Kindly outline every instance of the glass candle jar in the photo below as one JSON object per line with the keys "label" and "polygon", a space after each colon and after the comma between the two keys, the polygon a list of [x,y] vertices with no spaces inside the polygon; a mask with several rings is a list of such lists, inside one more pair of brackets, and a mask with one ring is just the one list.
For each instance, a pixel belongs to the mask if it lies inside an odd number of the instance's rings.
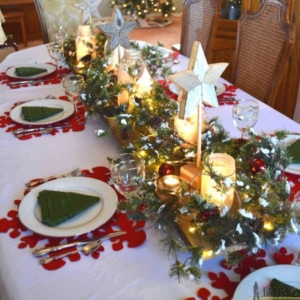
{"label": "glass candle jar", "polygon": [[91,60],[91,58],[95,58],[95,53],[96,41],[91,28],[89,25],[80,25],[78,29],[78,34],[76,40],[76,58],[79,65],[80,63],[84,64],[84,61]]}
{"label": "glass candle jar", "polygon": [[224,176],[227,181],[227,184],[223,183],[226,187],[226,191],[222,192],[217,189],[215,180],[205,173],[205,168],[202,175],[201,190],[201,194],[203,197],[207,196],[211,196],[211,202],[217,205],[220,209],[224,206],[231,207],[233,202],[234,196],[234,189],[231,184],[236,180],[235,166],[235,162],[234,158],[227,154],[223,153],[215,153],[208,156],[208,161],[212,166],[214,172],[218,175]]}
{"label": "glass candle jar", "polygon": [[[120,63],[117,74],[118,79],[118,83],[121,84],[131,83],[133,87],[132,93],[138,97],[142,97],[144,93],[149,93],[151,87],[152,81],[151,77],[149,73],[146,65],[142,57],[141,52],[135,49],[124,49],[124,55]],[[119,106],[122,103],[129,104],[129,100],[130,94],[127,90],[123,90],[119,96],[118,101]]]}

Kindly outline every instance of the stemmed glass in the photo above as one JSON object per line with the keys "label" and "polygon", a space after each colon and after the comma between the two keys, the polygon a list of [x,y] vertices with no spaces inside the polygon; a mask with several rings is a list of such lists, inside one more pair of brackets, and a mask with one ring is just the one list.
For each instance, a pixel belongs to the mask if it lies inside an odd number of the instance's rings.
{"label": "stemmed glass", "polygon": [[59,63],[62,59],[63,57],[62,48],[60,44],[56,43],[51,43],[46,47],[48,48],[48,52],[52,61],[55,63],[57,70],[57,76],[59,73]]}
{"label": "stemmed glass", "polygon": [[241,139],[245,138],[249,132],[251,128],[253,128],[256,123],[258,119],[259,111],[259,105],[257,101],[248,99],[241,99],[234,104],[232,110],[232,114],[233,122],[235,126],[240,132],[241,130]]}
{"label": "stemmed glass", "polygon": [[143,162],[137,155],[130,153],[123,153],[117,158],[111,161],[111,175],[114,185],[118,192],[126,197],[127,197],[132,193],[136,193],[140,189],[143,182],[145,178],[145,167]]}
{"label": "stemmed glass", "polygon": [[77,103],[80,99],[82,94],[84,91],[85,84],[84,77],[80,75],[76,75],[70,74],[72,75],[65,75],[63,78],[63,86],[65,93],[68,98],[68,100],[72,102],[74,106],[75,116],[77,117],[78,112],[77,111]]}
{"label": "stemmed glass", "polygon": [[65,30],[65,26],[60,24],[58,25],[54,25],[53,29],[54,31],[54,35],[56,43],[62,46],[67,36],[67,34]]}
{"label": "stemmed glass", "polygon": [[297,232],[300,236],[300,191],[298,191],[294,196],[294,197],[293,201],[291,205],[292,213],[292,217],[293,221],[297,228]]}

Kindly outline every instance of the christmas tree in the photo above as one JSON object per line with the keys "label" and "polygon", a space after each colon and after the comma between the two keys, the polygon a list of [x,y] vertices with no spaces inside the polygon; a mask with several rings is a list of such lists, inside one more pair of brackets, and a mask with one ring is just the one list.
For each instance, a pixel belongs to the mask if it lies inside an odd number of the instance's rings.
{"label": "christmas tree", "polygon": [[152,13],[159,14],[164,18],[166,19],[170,16],[171,12],[176,10],[175,9],[174,2],[171,0],[112,0],[111,2],[112,6],[116,5],[122,10],[123,10],[125,15],[132,15],[138,18],[145,18],[148,14]]}

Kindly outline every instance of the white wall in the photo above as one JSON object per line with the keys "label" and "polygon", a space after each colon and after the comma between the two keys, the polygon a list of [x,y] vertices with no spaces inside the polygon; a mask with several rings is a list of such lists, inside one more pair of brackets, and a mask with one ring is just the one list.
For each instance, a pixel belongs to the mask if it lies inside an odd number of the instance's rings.
{"label": "white wall", "polygon": [[296,106],[294,114],[294,118],[293,118],[296,122],[300,123],[300,83],[299,81],[298,93]]}

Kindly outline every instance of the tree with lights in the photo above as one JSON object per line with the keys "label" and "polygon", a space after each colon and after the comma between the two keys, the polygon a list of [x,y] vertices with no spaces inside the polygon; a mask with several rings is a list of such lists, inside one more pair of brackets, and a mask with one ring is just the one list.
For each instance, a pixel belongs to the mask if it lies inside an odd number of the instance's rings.
{"label": "tree with lights", "polygon": [[164,18],[166,19],[170,16],[171,12],[175,11],[176,8],[175,8],[173,0],[112,0],[111,2],[112,6],[116,5],[118,6],[124,11],[126,15],[132,15],[138,18],[144,18],[148,15],[152,13],[159,14]]}

